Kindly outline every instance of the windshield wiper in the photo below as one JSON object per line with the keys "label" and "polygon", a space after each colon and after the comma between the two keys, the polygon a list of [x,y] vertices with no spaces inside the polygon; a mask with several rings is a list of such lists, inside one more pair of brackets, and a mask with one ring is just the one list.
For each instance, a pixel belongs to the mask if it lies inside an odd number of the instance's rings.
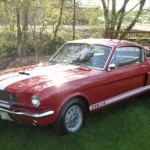
{"label": "windshield wiper", "polygon": [[31,75],[29,73],[23,72],[19,72],[20,75]]}
{"label": "windshield wiper", "polygon": [[72,61],[73,62],[69,62],[69,64],[73,64],[81,66],[83,66],[83,64],[78,62]]}
{"label": "windshield wiper", "polygon": [[48,62],[55,64],[57,63],[57,62],[53,60],[49,60]]}
{"label": "windshield wiper", "polygon": [[86,69],[91,70],[91,68],[90,67],[85,65],[82,63],[77,62],[73,61],[68,64],[74,64],[84,68],[88,68]]}

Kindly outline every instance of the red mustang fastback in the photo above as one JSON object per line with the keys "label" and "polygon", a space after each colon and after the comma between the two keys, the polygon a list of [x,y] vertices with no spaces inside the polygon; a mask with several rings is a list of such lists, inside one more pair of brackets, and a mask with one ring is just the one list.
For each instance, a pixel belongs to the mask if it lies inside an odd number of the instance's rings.
{"label": "red mustang fastback", "polygon": [[86,114],[100,110],[112,105],[123,101],[131,97],[141,94],[150,90],[150,51],[138,44],[126,41],[103,39],[83,39],[68,42],[64,44],[60,50],[55,53],[49,62],[17,69],[2,71],[0,73],[0,118],[11,121],[20,122],[37,126],[41,126],[53,124],[56,130],[60,133],[64,134],[76,132],[82,129],[85,121]]}

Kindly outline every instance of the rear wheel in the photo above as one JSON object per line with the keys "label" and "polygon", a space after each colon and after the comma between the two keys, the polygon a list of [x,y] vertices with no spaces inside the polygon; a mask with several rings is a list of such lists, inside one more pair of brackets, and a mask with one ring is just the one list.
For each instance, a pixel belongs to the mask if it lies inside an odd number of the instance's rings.
{"label": "rear wheel", "polygon": [[85,121],[86,111],[85,105],[81,100],[77,98],[74,98],[72,99],[68,102],[66,103],[62,109],[60,114],[55,124],[55,129],[58,133],[63,134],[76,133],[74,132],[80,131],[83,127]]}

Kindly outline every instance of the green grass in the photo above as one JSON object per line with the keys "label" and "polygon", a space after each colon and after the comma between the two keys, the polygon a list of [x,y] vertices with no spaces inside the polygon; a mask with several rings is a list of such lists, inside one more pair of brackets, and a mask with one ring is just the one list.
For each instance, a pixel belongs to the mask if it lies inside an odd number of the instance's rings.
{"label": "green grass", "polygon": [[150,150],[150,93],[142,96],[135,98],[118,105],[111,107],[97,113],[88,116],[86,122],[84,129],[80,132],[71,135],[63,136],[58,135],[53,132],[50,127],[41,127],[43,128],[20,125],[6,121],[0,120],[0,150],[51,150],[109,150]]}

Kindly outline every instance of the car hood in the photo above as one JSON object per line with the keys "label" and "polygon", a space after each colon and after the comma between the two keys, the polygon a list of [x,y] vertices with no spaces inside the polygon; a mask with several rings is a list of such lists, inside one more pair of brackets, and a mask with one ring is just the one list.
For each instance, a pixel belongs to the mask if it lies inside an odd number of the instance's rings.
{"label": "car hood", "polygon": [[54,85],[59,85],[63,83],[68,82],[79,79],[87,77],[92,75],[95,74],[90,68],[72,65],[53,64],[53,65],[42,64],[42,65],[28,67],[14,70],[2,72],[0,74],[0,90],[5,90],[7,91],[16,93],[28,91],[32,88],[41,85],[51,86]]}

